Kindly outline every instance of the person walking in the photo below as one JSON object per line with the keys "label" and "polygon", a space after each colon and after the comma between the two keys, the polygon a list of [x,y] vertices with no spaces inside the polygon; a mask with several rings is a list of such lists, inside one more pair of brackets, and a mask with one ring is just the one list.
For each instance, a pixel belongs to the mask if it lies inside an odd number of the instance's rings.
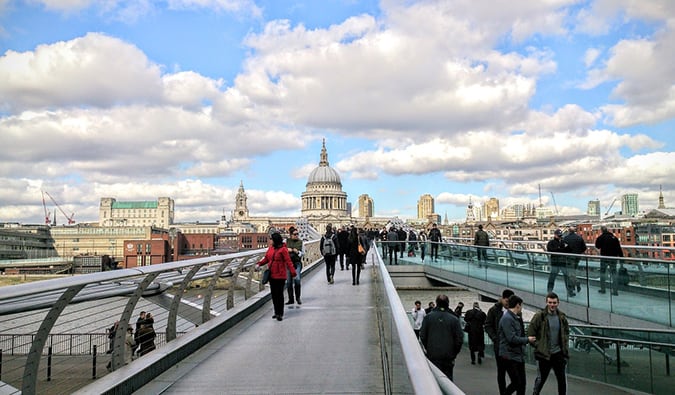
{"label": "person walking", "polygon": [[414,302],[414,306],[411,313],[413,321],[413,328],[416,336],[419,340],[420,335],[420,331],[424,317],[426,316],[425,310],[421,308],[421,301],[418,300]]}
{"label": "person walking", "polygon": [[476,231],[474,238],[474,245],[477,246],[477,255],[478,267],[480,268],[484,265],[487,269],[487,248],[490,244],[489,240],[489,236],[487,232],[483,230],[483,225],[479,223],[478,227],[478,231]]}
{"label": "person walking", "polygon": [[534,383],[534,395],[539,395],[551,370],[553,370],[557,381],[559,395],[565,395],[567,390],[566,375],[566,367],[569,356],[569,324],[566,315],[559,308],[559,296],[552,292],[546,295],[546,307],[535,314],[531,320],[528,329],[528,335],[536,337],[535,350],[535,358],[538,364],[537,376]]}
{"label": "person walking", "polygon": [[345,270],[345,259],[346,261],[346,265],[347,271],[349,268],[349,262],[348,239],[349,233],[343,225],[337,232],[336,236],[338,240],[338,249],[337,247],[338,253],[339,262],[341,269],[341,271]]}
{"label": "person walking", "polygon": [[398,265],[398,259],[397,252],[399,247],[398,238],[398,234],[396,229],[393,225],[389,230],[387,234],[387,241],[389,253],[389,264],[392,265],[392,256],[393,258],[394,264]]}
{"label": "person walking", "polygon": [[[601,226],[601,235],[596,238],[595,246],[600,252],[600,256],[615,257],[623,257],[623,252],[618,238],[611,233],[606,226]],[[617,259],[600,259],[600,290],[597,292],[604,294],[606,291],[607,272],[609,268],[610,280],[610,288],[612,295],[618,295]]]}
{"label": "person walking", "polygon": [[324,259],[326,266],[326,273],[327,281],[330,285],[334,283],[334,277],[336,260],[339,247],[339,242],[332,228],[331,224],[326,225],[326,233],[322,237],[320,241],[320,251]]}
{"label": "person walking", "polygon": [[425,231],[421,230],[418,236],[418,242],[420,250],[420,252],[421,262],[424,263],[426,250],[427,240],[427,235]]}
{"label": "person walking", "polygon": [[398,239],[400,243],[399,248],[400,258],[404,258],[404,253],[406,249],[406,245],[407,233],[401,226],[401,228],[397,230],[398,235]]}
{"label": "person walking", "polygon": [[272,244],[268,249],[264,257],[257,263],[257,267],[267,264],[270,271],[269,281],[272,300],[274,308],[274,314],[272,318],[282,322],[284,313],[284,297],[283,293],[285,284],[288,277],[286,271],[290,271],[292,277],[298,276],[292,262],[287,248],[281,235],[277,232],[272,234]]}
{"label": "person walking", "polygon": [[131,363],[133,357],[133,353],[136,347],[136,343],[134,338],[133,327],[127,327],[127,332],[125,338],[125,352],[124,356],[125,364]]}
{"label": "person walking", "polygon": [[482,360],[484,357],[484,353],[485,345],[483,328],[487,318],[486,314],[482,311],[478,302],[473,302],[473,308],[467,311],[464,318],[466,325],[465,330],[468,334],[468,338],[471,362],[472,365],[476,363],[476,353],[478,358],[478,364],[482,364]]}
{"label": "person walking", "polygon": [[361,270],[361,265],[362,255],[359,250],[359,245],[365,252],[365,247],[361,243],[357,228],[356,227],[352,227],[349,233],[348,238],[348,258],[351,265],[352,279],[352,285],[359,285]]}
{"label": "person walking", "polygon": [[572,297],[576,295],[574,289],[570,285],[567,269],[567,257],[563,255],[558,255],[558,253],[568,253],[569,251],[567,244],[566,245],[562,238],[563,232],[559,229],[554,230],[554,238],[547,243],[547,251],[553,253],[549,256],[550,260],[550,266],[551,266],[547,284],[547,292],[552,292],[554,288],[555,280],[558,274],[562,272],[566,289],[567,289],[568,296]]}
{"label": "person walking", "polygon": [[301,283],[302,261],[302,256],[304,255],[303,242],[299,237],[299,231],[294,227],[290,227],[289,230],[290,236],[286,243],[290,257],[297,274],[293,277],[289,270],[286,284],[288,299],[287,305],[291,305],[295,303],[302,305],[301,296]]}
{"label": "person walking", "polygon": [[155,341],[156,335],[154,328],[154,319],[148,319],[146,313],[146,318],[141,325],[138,335],[139,347],[139,356],[142,356],[156,349]]}
{"label": "person walking", "polygon": [[423,346],[428,359],[437,367],[452,381],[455,359],[461,350],[463,342],[463,334],[460,321],[449,309],[449,300],[447,295],[438,295],[436,299],[436,308],[424,317],[420,331],[420,340]]}
{"label": "person walking", "polygon": [[459,318],[461,318],[463,313],[464,303],[460,301],[457,305],[454,310],[454,314]]}
{"label": "person walking", "polygon": [[505,389],[502,395],[509,395],[515,393],[518,395],[524,395],[526,388],[525,357],[525,347],[528,343],[532,344],[537,339],[533,336],[526,336],[522,316],[522,307],[523,299],[516,295],[509,296],[508,308],[500,320],[499,327],[499,341],[500,357],[505,364],[506,370],[511,382]]}
{"label": "person walking", "polygon": [[[568,245],[569,252],[575,254],[584,254],[587,248],[587,246],[584,240],[576,231],[577,230],[575,226],[570,226],[568,229],[568,233],[563,237],[563,241]],[[581,291],[581,283],[577,277],[579,265],[581,258],[580,256],[567,256],[567,262],[568,276],[570,284],[568,288],[575,289],[577,293]]]}
{"label": "person walking", "polygon": [[496,366],[497,364],[497,382],[500,395],[504,394],[506,390],[506,363],[499,356],[499,323],[504,313],[507,310],[509,297],[515,294],[511,289],[504,289],[501,296],[501,299],[494,304],[488,311],[484,329],[488,336],[492,340]]}
{"label": "person walking", "polygon": [[430,256],[432,261],[438,261],[438,252],[439,244],[442,240],[442,236],[441,232],[438,228],[436,223],[433,223],[432,227],[428,235],[428,240],[431,241],[431,245]]}

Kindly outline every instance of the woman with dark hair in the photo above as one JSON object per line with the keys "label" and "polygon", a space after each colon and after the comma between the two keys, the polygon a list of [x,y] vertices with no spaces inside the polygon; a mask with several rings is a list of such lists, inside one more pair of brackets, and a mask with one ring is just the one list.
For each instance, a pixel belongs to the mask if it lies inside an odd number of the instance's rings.
{"label": "woman with dark hair", "polygon": [[258,267],[267,264],[270,271],[269,283],[274,309],[273,319],[275,318],[279,321],[283,321],[284,307],[284,297],[283,292],[287,277],[288,270],[294,278],[297,274],[292,262],[287,248],[282,237],[278,232],[272,233],[272,244],[268,249],[264,257],[257,264]]}
{"label": "woman with dark hair", "polygon": [[349,261],[352,267],[352,285],[358,285],[361,271],[362,255],[359,251],[359,244],[365,252],[365,246],[361,245],[361,242],[356,227],[352,227],[348,237],[348,241],[349,249],[348,253],[349,257]]}

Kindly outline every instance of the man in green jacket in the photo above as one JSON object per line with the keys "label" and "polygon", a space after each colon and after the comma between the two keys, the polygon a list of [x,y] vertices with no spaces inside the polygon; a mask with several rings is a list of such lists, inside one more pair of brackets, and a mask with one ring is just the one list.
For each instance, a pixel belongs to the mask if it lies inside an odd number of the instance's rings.
{"label": "man in green jacket", "polygon": [[535,357],[538,362],[538,373],[534,383],[534,389],[533,394],[539,394],[551,370],[553,370],[557,380],[559,395],[566,394],[566,367],[569,356],[569,324],[566,315],[558,309],[560,299],[556,293],[551,292],[546,295],[546,307],[535,314],[531,320],[528,330],[528,336],[535,336],[537,340],[534,345],[535,349]]}

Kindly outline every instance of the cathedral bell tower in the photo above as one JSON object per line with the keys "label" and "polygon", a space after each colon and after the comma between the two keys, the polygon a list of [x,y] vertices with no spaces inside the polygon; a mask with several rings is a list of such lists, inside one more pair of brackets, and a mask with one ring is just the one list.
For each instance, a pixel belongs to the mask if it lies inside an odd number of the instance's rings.
{"label": "cathedral bell tower", "polygon": [[247,197],[243,185],[243,181],[240,181],[240,185],[235,199],[235,208],[232,217],[236,221],[240,221],[248,218],[249,212],[247,206]]}

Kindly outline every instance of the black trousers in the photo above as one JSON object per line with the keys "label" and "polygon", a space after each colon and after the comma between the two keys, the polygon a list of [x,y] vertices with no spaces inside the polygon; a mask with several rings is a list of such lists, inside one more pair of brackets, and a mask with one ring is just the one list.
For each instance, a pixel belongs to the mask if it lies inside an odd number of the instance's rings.
{"label": "black trousers", "polygon": [[566,380],[566,368],[567,362],[562,352],[551,355],[550,360],[542,359],[538,359],[538,374],[534,383],[534,394],[538,395],[541,391],[546,381],[551,370],[553,370],[557,380],[558,388],[558,394],[562,395],[566,394],[566,389],[567,385]]}
{"label": "black trousers", "polygon": [[432,260],[437,260],[438,258],[438,250],[439,246],[438,243],[434,242],[432,242],[431,245],[430,255]]}
{"label": "black trousers", "polygon": [[454,360],[446,359],[429,359],[432,363],[452,381],[453,381]]}
{"label": "black trousers", "polygon": [[284,311],[284,293],[283,295],[286,279],[274,279],[270,278],[269,282],[270,284],[270,288],[274,310],[274,315],[278,317],[283,317]]}
{"label": "black trousers", "polygon": [[327,281],[330,281],[333,276],[334,276],[336,263],[337,255],[325,255],[324,258],[326,265],[326,271]]}
{"label": "black trousers", "polygon": [[504,360],[507,373],[511,381],[509,385],[506,388],[504,394],[509,395],[513,394],[514,392],[518,395],[525,395],[526,386],[526,382],[525,363],[511,360]]}

